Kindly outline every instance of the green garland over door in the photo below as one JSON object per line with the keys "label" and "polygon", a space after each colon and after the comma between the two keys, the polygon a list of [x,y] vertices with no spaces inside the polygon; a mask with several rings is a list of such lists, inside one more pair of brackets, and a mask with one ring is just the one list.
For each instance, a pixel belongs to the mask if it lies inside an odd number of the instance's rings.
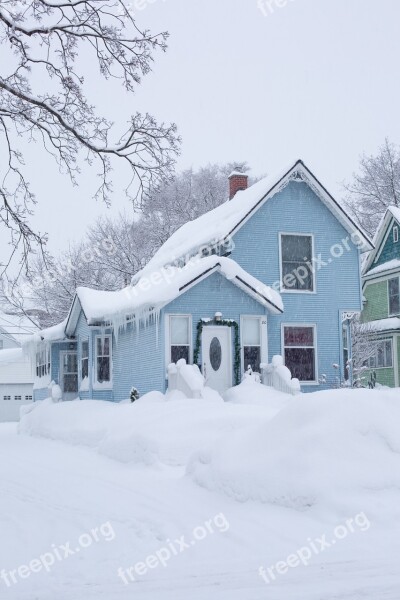
{"label": "green garland over door", "polygon": [[200,350],[203,327],[210,326],[225,326],[234,328],[235,332],[234,347],[234,367],[235,385],[239,385],[241,380],[240,376],[241,354],[239,330],[239,326],[237,322],[232,320],[220,320],[212,319],[214,320],[206,321],[200,320],[197,325],[197,330],[196,341],[193,358],[194,364],[198,365],[201,371],[201,366],[199,363]]}

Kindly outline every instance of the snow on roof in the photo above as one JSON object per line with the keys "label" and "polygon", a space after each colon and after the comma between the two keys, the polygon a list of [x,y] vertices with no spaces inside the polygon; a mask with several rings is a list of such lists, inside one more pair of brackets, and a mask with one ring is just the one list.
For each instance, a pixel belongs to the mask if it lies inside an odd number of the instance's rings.
{"label": "snow on roof", "polygon": [[400,225],[400,208],[395,206],[389,206],[382,217],[373,238],[373,243],[375,247],[372,251],[368,253],[366,260],[362,263],[362,273],[368,275],[382,271],[375,271],[375,268],[368,272],[369,267],[373,264],[374,257],[377,256],[383,242],[385,234],[387,230],[386,227],[389,223],[392,218],[395,218]]}
{"label": "snow on roof", "polygon": [[81,287],[77,289],[77,296],[89,324],[110,323],[116,324],[119,318],[121,326],[127,317],[138,319],[148,318],[149,314],[159,311],[162,307],[175,299],[193,283],[217,270],[230,281],[242,289],[275,314],[283,313],[283,304],[280,294],[246,272],[234,260],[214,255],[209,257],[194,259],[183,267],[170,267],[161,269],[141,278],[136,285],[132,285],[120,291],[100,291]]}
{"label": "snow on roof", "polygon": [[168,264],[172,264],[186,256],[190,258],[203,247],[207,248],[211,245],[221,243],[239,228],[262,201],[266,201],[282,190],[293,178],[297,173],[302,176],[295,181],[305,181],[311,185],[316,192],[341,221],[346,229],[352,232],[360,231],[363,241],[363,249],[368,250],[373,247],[368,237],[350,218],[323,187],[300,159],[298,161],[278,174],[269,175],[245,190],[237,192],[233,199],[226,202],[196,219],[185,224],[176,231],[162,246],[144,268],[132,279],[135,283],[143,274],[155,271]]}
{"label": "snow on roof", "polygon": [[364,323],[366,331],[377,332],[396,330],[400,329],[400,318],[396,317],[391,317],[393,318],[388,318]]}
{"label": "snow on roof", "polygon": [[26,362],[26,357],[24,356],[22,348],[14,348],[10,349],[6,349],[0,350],[0,364],[5,365],[3,364],[8,364],[20,362]]}
{"label": "snow on roof", "polygon": [[27,317],[8,313],[0,312],[0,333],[4,332],[9,337],[21,344],[38,329]]}
{"label": "snow on roof", "polygon": [[400,225],[400,208],[395,206],[389,206],[388,209],[394,217],[399,223]]}
{"label": "snow on roof", "polygon": [[62,341],[66,339],[65,329],[67,322],[67,318],[64,321],[56,325],[39,331],[29,337],[24,343],[24,347],[31,344],[35,344],[39,343],[43,341],[48,342],[58,341]]}
{"label": "snow on roof", "polygon": [[33,384],[34,378],[30,357],[25,354],[22,348],[14,348],[12,349],[8,349],[0,350],[0,384]]}
{"label": "snow on roof", "polygon": [[367,276],[374,275],[384,272],[389,271],[396,269],[400,269],[400,259],[395,259],[388,261],[368,271]]}

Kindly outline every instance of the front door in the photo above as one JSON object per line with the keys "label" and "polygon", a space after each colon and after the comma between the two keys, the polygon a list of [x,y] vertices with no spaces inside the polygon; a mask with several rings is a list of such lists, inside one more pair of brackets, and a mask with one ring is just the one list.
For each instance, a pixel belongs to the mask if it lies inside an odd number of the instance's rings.
{"label": "front door", "polygon": [[60,375],[61,387],[63,395],[63,400],[73,400],[77,398],[78,394],[78,367],[77,352],[63,352],[61,355],[61,371]]}
{"label": "front door", "polygon": [[203,368],[203,374],[205,378],[205,385],[221,393],[222,393],[232,386],[231,328],[223,326],[204,326],[202,333],[202,346]]}

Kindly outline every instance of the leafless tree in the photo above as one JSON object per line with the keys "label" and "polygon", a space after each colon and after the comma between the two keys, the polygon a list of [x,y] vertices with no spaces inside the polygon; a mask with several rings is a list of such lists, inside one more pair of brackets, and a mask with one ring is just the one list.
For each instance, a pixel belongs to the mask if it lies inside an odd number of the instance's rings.
{"label": "leafless tree", "polygon": [[370,358],[375,355],[376,349],[376,342],[374,339],[374,334],[376,337],[376,330],[368,323],[363,323],[359,316],[351,321],[352,352],[352,360],[353,378],[354,384],[358,387],[367,385],[366,375],[369,371],[368,363]]}
{"label": "leafless tree", "polygon": [[122,0],[1,0],[0,5],[0,40],[2,57],[0,71],[0,144],[2,158],[0,184],[0,222],[9,232],[13,255],[22,247],[23,262],[31,250],[45,243],[45,237],[30,227],[29,218],[36,200],[26,176],[21,142],[36,140],[54,157],[61,172],[66,173],[75,185],[83,163],[98,165],[100,184],[95,195],[106,202],[110,202],[112,190],[110,172],[117,160],[127,165],[130,173],[125,190],[136,201],[149,186],[153,188],[170,176],[179,146],[175,124],[158,123],[153,116],[137,112],[131,116],[126,132],[121,137],[111,122],[97,113],[96,109],[87,99],[82,58],[96,66],[105,79],[119,79],[127,92],[134,92],[142,77],[150,71],[155,51],[166,49],[167,32],[153,34],[138,27],[129,10],[129,6]]}
{"label": "leafless tree", "polygon": [[383,215],[389,205],[400,206],[400,148],[386,139],[376,156],[362,156],[360,163],[360,172],[353,175],[353,181],[345,186],[348,194],[346,200],[347,205],[357,220],[370,235],[374,234]]}

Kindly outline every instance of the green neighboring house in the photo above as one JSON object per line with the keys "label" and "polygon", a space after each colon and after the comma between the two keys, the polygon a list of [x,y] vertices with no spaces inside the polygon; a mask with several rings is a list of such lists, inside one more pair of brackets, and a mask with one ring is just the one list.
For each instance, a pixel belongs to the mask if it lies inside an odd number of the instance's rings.
{"label": "green neighboring house", "polygon": [[379,226],[374,239],[375,249],[370,252],[363,266],[362,272],[364,300],[364,307],[361,320],[366,324],[366,330],[371,337],[372,349],[372,355],[367,358],[367,365],[376,375],[377,383],[392,387],[399,387],[400,355],[400,207],[389,207]]}

